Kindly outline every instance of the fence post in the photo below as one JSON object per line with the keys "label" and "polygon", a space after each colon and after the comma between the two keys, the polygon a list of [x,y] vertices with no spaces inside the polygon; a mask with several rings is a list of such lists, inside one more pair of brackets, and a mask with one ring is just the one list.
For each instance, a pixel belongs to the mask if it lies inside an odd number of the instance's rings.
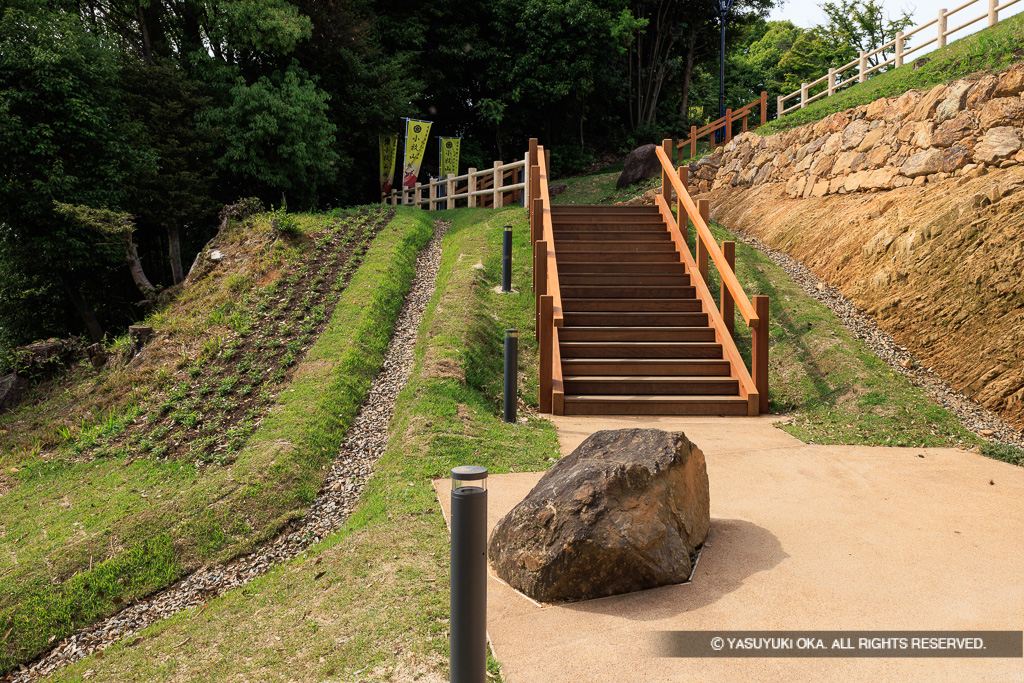
{"label": "fence post", "polygon": [[432,211],[436,209],[437,197],[437,189],[440,182],[439,180],[431,182],[428,187],[428,209]]}
{"label": "fence post", "polygon": [[553,296],[544,294],[540,299],[539,368],[539,413],[552,413],[552,388],[553,316]]}
{"label": "fence post", "polygon": [[[669,177],[669,172],[662,165],[662,196],[666,203],[671,202],[672,190],[671,181]],[[662,149],[671,161],[671,153],[672,139],[663,139],[661,145]]]}
{"label": "fence post", "polygon": [[451,209],[455,208],[455,201],[454,197],[455,193],[455,174],[449,173],[446,178],[446,200],[445,205],[447,209]]}
{"label": "fence post", "polygon": [[830,68],[828,75],[828,97],[835,95],[836,85],[836,72],[834,68]]}
{"label": "fence post", "polygon": [[867,77],[867,58],[866,56],[867,52],[863,50],[859,52],[859,70],[858,81],[862,83],[867,81]]}
{"label": "fence post", "polygon": [[397,206],[398,202],[397,191],[398,190],[392,189],[391,196],[391,205],[393,206]]}
{"label": "fence post", "polygon": [[691,126],[691,130],[690,141],[691,141],[690,158],[695,158],[697,150],[697,126]]}
{"label": "fence post", "polygon": [[[735,321],[734,306],[734,301],[731,294],[725,284],[723,277],[720,290],[721,314],[730,335],[734,337],[734,325]],[[722,245],[722,250],[726,261],[732,271],[735,272],[735,242],[731,241],[725,241]]]}
{"label": "fence post", "polygon": [[467,207],[477,207],[477,198],[473,193],[476,191],[477,179],[475,175],[478,170],[475,168],[468,168],[467,185]]}
{"label": "fence post", "polygon": [[[696,235],[695,239],[697,248],[697,261],[698,271],[706,284],[709,278],[708,272],[709,266],[709,251],[699,231],[695,231]],[[698,211],[705,224],[709,227],[710,219],[710,202],[706,199],[698,200]]]}
{"label": "fence post", "polygon": [[762,90],[761,95],[760,107],[761,111],[761,118],[760,125],[765,125],[767,121],[767,92]]}
{"label": "fence post", "polygon": [[988,5],[988,26],[990,27],[994,25],[999,21],[998,16],[998,0],[989,0]]}
{"label": "fence post", "polygon": [[503,161],[494,161],[493,180],[493,193],[492,208],[497,209],[503,207],[503,194],[500,189],[503,185],[504,173],[502,169]]}
{"label": "fence post", "polygon": [[530,181],[530,165],[529,154],[527,153],[524,157],[523,161],[524,161],[522,173],[523,192],[523,206],[529,208],[531,206]]}
{"label": "fence post", "polygon": [[784,108],[784,99],[781,95],[777,97],[777,114],[776,118],[778,119],[782,116]]}
{"label": "fence post", "polygon": [[768,355],[769,333],[769,297],[764,295],[754,295],[753,300],[754,309],[758,317],[758,325],[753,334],[752,365],[752,373],[754,382],[759,394],[759,413],[768,413]]}
{"label": "fence post", "polygon": [[535,243],[534,252],[534,283],[535,305],[535,337],[539,340],[540,328],[541,297],[547,294],[547,240],[540,239]]}
{"label": "fence post", "polygon": [[725,143],[731,142],[732,136],[732,109],[727,109],[724,123],[725,127]]}
{"label": "fence post", "polygon": [[903,66],[904,40],[904,33],[901,31],[896,34],[895,55],[895,59],[894,68],[898,68]]}
{"label": "fence post", "polygon": [[943,48],[946,44],[947,16],[947,9],[939,9],[938,18],[938,37],[937,48]]}
{"label": "fence post", "polygon": [[808,87],[807,83],[801,83],[801,93],[800,108],[804,108],[808,105],[806,101],[808,98]]}
{"label": "fence post", "polygon": [[[688,217],[681,196],[677,198],[677,224],[683,239],[685,249],[688,237]],[[678,169],[678,176],[684,189],[688,190],[688,167],[681,165]]]}

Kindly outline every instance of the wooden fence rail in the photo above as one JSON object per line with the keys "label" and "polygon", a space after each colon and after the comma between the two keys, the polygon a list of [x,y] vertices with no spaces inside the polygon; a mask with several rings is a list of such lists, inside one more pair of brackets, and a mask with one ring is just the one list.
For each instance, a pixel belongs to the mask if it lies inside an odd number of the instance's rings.
{"label": "wooden fence rail", "polygon": [[[952,10],[940,9],[937,18],[921,25],[906,33],[899,32],[894,39],[870,51],[861,51],[857,59],[835,68],[830,68],[828,73],[813,81],[801,84],[801,89],[777,98],[778,117],[804,107],[821,98],[833,96],[838,90],[856,82],[865,82],[870,75],[890,65],[900,68],[907,56],[934,43],[940,48],[945,46],[949,36],[986,18],[988,27],[994,26],[999,20],[999,12],[1005,10],[1021,0],[1010,0],[1000,5],[997,0],[969,0]],[[988,10],[951,29],[947,29],[949,16],[980,3]],[[935,33],[930,39],[908,50],[905,46],[907,40],[915,34],[937,25]],[[869,59],[890,48],[894,49],[894,56],[869,67]],[[827,82],[827,86],[815,95],[809,95],[812,89]],[[801,97],[796,104],[786,107],[786,101],[797,96]],[[845,73],[856,68],[855,76],[843,77]]]}
{"label": "wooden fence rail", "polygon": [[[697,142],[699,138],[707,136],[710,142],[719,130],[724,130],[726,143],[732,140],[733,124],[738,121],[742,121],[742,132],[746,132],[748,128],[748,119],[754,107],[760,106],[760,125],[764,125],[767,121],[767,92],[762,92],[760,98],[737,110],[727,109],[726,115],[698,129],[695,125],[691,127],[690,137],[684,140],[680,140],[677,145],[680,151],[689,145],[689,158],[695,158],[697,150]],[[681,159],[683,152],[679,152]]]}
{"label": "wooden fence rail", "polygon": [[530,168],[528,155],[521,160],[509,163],[495,160],[493,168],[479,170],[471,167],[466,174],[460,176],[450,175],[443,179],[438,179],[426,184],[417,183],[414,188],[393,189],[390,195],[382,195],[382,203],[418,206],[428,210],[468,207],[484,207],[499,208],[521,202],[528,207],[530,199]]}
{"label": "wooden fence rail", "polygon": [[[734,273],[734,245],[721,248],[708,228],[709,205],[705,199],[697,206],[687,191],[681,168],[675,168],[670,158],[672,139],[665,139],[655,152],[662,165],[662,193],[655,195],[655,201],[688,271],[694,275],[691,280],[716,332],[716,342],[720,343],[738,381],[740,396],[747,398],[750,415],[768,412],[768,319],[769,301],[767,296],[753,296],[753,303],[747,296]],[[753,332],[751,372],[748,372],[731,334],[734,305]],[[708,275],[709,259],[715,264],[721,279],[721,311],[710,294]],[[687,221],[695,227],[696,259],[691,255],[687,241]],[[673,192],[675,193],[678,221],[670,209]]]}

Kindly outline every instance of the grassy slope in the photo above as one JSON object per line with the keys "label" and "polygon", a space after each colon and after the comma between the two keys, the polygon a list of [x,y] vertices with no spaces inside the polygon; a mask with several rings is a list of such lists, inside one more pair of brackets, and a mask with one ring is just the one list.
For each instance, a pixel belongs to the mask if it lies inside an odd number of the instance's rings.
{"label": "grassy slope", "polygon": [[[458,464],[485,464],[493,473],[543,469],[558,456],[557,438],[549,422],[531,418],[527,424],[509,425],[501,421],[501,337],[505,326],[525,331],[520,337],[520,397],[536,406],[536,345],[530,333],[534,313],[529,270],[528,228],[522,208],[499,211],[461,210],[430,215],[454,220],[444,243],[444,254],[436,292],[420,328],[413,376],[399,397],[389,445],[357,509],[341,532],[246,587],[211,602],[200,616],[191,610],[149,629],[140,644],[113,646],[100,661],[93,657],[57,675],[60,680],[79,680],[91,668],[100,679],[134,680],[201,679],[382,681],[387,680],[447,681],[448,538],[431,482]],[[515,233],[513,296],[495,294],[491,288],[500,282],[500,243],[503,224],[512,223]]]}
{"label": "grassy slope", "polygon": [[979,71],[997,71],[1020,61],[1024,55],[1024,14],[1019,14],[995,25],[960,39],[928,54],[920,59],[906,62],[903,67],[876,76],[863,83],[854,84],[835,95],[815,102],[804,109],[795,111],[758,129],[758,134],[765,135],[796,127],[819,120],[830,114],[871,102],[879,98],[898,96],[911,89],[927,90],[940,83],[947,83]]}
{"label": "grassy slope", "polygon": [[[381,232],[335,308],[334,315],[264,423],[229,467],[197,468],[193,462],[151,457],[111,457],[88,460],[70,458],[66,453],[33,456],[31,451],[12,449],[3,453],[8,462],[16,462],[17,486],[0,500],[0,575],[3,579],[0,615],[0,672],[40,651],[53,636],[58,638],[132,600],[165,585],[199,562],[226,558],[271,535],[284,521],[300,513],[319,487],[327,454],[337,447],[380,363],[405,290],[413,275],[415,255],[431,236],[431,221],[417,211],[404,211]],[[182,304],[203,309],[203,300],[193,292]],[[202,282],[197,290],[212,293],[218,286]],[[303,229],[315,231],[317,221],[309,218]],[[148,387],[135,383],[134,389],[142,396]],[[29,411],[45,415],[47,408],[37,406]],[[299,248],[286,256],[300,257]]]}

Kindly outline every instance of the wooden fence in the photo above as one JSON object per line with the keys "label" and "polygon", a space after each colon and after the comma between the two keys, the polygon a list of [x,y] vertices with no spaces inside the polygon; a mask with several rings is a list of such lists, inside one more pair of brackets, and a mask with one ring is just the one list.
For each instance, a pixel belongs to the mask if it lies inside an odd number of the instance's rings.
{"label": "wooden fence", "polygon": [[[802,83],[800,89],[777,98],[778,116],[800,109],[821,98],[833,96],[839,89],[856,82],[865,82],[870,75],[890,65],[899,68],[910,54],[934,43],[940,48],[945,46],[949,36],[986,18],[989,28],[999,22],[999,13],[1021,0],[1010,0],[1001,5],[995,0],[969,0],[951,11],[940,9],[937,18],[919,26],[906,33],[899,32],[894,39],[870,51],[861,51],[858,58],[837,68],[830,68],[827,74],[810,83]],[[947,29],[949,17],[980,3],[987,6],[987,11],[951,29]],[[907,39],[924,30],[937,25],[937,29],[932,38],[908,50],[904,48]],[[890,48],[894,48],[894,56],[869,68],[869,59]],[[811,89],[827,82],[827,86],[817,94],[810,95]],[[800,97],[799,102],[787,108],[784,102],[796,96]],[[856,77],[843,78],[844,72],[857,68]]]}
{"label": "wooden fence", "polygon": [[417,183],[414,188],[393,189],[390,195],[382,195],[382,203],[418,206],[428,210],[474,207],[499,208],[514,204],[530,205],[530,168],[527,154],[524,159],[507,164],[496,160],[492,168],[480,170],[471,167],[466,174],[460,176],[450,175],[444,179],[439,179],[426,184]]}
{"label": "wooden fence", "polygon": [[678,142],[677,146],[681,158],[685,147],[689,146],[689,158],[695,158],[697,151],[697,142],[700,137],[708,136],[710,144],[717,131],[724,129],[726,143],[732,140],[733,124],[738,121],[742,120],[742,132],[746,132],[748,128],[748,119],[754,107],[760,106],[760,125],[764,125],[767,121],[767,92],[762,92],[760,98],[737,110],[727,109],[726,115],[698,129],[696,126],[692,126],[689,138]]}

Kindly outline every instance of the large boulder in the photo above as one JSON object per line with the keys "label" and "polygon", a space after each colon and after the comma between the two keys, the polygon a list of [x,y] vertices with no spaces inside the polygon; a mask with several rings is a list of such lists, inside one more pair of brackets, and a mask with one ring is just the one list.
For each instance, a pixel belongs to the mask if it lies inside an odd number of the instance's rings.
{"label": "large boulder", "polygon": [[654,429],[628,429],[596,432],[571,453],[553,466],[541,479],[528,496],[498,522],[490,538],[488,552],[491,564],[498,576],[518,590],[541,602],[553,602],[594,598],[687,581],[692,569],[691,556],[706,537],[710,524],[708,479],[703,453],[680,432],[670,433]]}
{"label": "large boulder", "polygon": [[661,164],[656,155],[656,145],[648,144],[631,151],[624,162],[624,167],[617,181],[616,188],[621,189],[638,183],[653,177],[661,172]]}

